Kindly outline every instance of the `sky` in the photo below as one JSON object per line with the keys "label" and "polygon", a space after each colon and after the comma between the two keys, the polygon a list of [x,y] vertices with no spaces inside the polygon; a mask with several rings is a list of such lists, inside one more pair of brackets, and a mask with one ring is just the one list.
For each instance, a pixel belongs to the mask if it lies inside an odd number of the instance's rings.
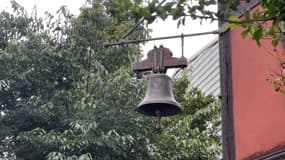
{"label": "sky", "polygon": [[[79,13],[79,9],[81,6],[85,4],[85,0],[16,0],[17,4],[18,3],[26,9],[28,10],[28,13],[33,9],[35,5],[36,5],[38,13],[42,15],[45,11],[49,11],[51,13],[56,13],[56,11],[61,7],[59,6],[65,5],[70,9],[72,13],[78,15]],[[10,0],[0,0],[0,11],[1,11],[10,7]]]}
{"label": "sky", "polygon": [[[159,37],[171,36],[176,35],[196,33],[205,32],[216,30],[218,25],[217,22],[210,23],[203,21],[201,25],[200,20],[196,20],[194,21],[190,19],[186,19],[186,23],[185,26],[181,26],[177,29],[177,22],[170,18],[165,21],[157,20],[148,27],[154,31],[150,34],[152,38]],[[24,6],[25,9],[27,9],[28,13],[31,12],[35,5],[36,5],[39,16],[40,15],[47,11],[51,13],[56,13],[60,6],[66,5],[69,10],[75,15],[79,15],[79,8],[85,4],[85,0],[16,0],[20,5]],[[205,36],[187,37],[184,38],[184,57],[189,58],[194,54],[210,42],[214,40],[218,35],[203,35]],[[165,47],[170,49],[173,53],[175,57],[180,57],[182,52],[181,49],[181,38],[171,39],[166,40],[152,41],[145,44],[147,45],[142,46],[143,52],[145,54],[152,49],[153,49],[154,45],[158,46],[162,45]],[[9,8],[10,4],[10,0],[0,0],[0,11],[4,10]]]}

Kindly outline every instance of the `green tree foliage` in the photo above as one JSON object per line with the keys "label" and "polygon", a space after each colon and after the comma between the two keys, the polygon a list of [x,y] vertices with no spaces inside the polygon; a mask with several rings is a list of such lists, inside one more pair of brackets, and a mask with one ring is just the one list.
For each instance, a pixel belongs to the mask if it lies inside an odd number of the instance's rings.
{"label": "green tree foliage", "polygon": [[[190,0],[183,0],[163,1],[153,0],[148,3],[144,5],[135,4],[132,8],[133,15],[137,20],[143,17],[151,24],[156,18],[166,19],[170,15],[174,20],[178,20],[178,25],[184,24],[187,17],[194,19],[207,20],[224,22],[228,23],[227,27],[232,28],[238,27],[242,27],[243,29],[241,36],[244,37],[251,35],[252,39],[256,41],[259,46],[261,39],[270,37],[272,40],[272,45],[276,47],[280,40],[280,33],[284,33],[285,28],[284,24],[285,18],[285,4],[284,0],[259,0],[260,7],[250,14],[250,8],[247,8],[240,10],[239,7],[241,3],[249,3],[254,0],[247,0],[243,1],[235,0],[200,0],[196,1]],[[218,2],[219,4],[219,11],[214,11],[209,8],[217,7]],[[235,13],[240,13],[244,16],[242,18],[238,17]],[[126,3],[131,1],[129,0],[121,0]],[[162,5],[158,5],[163,2]]]}
{"label": "green tree foliage", "polygon": [[[128,16],[122,16],[132,13],[128,11],[115,10],[122,4],[111,1],[90,1],[90,6],[82,7],[79,17],[74,17],[62,6],[55,17],[47,12],[45,18],[38,17],[35,9],[30,16],[17,2],[12,1],[13,14],[5,11],[0,13],[0,126],[0,157],[5,157],[29,160],[40,159],[58,160],[77,159],[155,159],[214,159],[220,155],[219,114],[219,106],[213,97],[203,95],[199,90],[188,90],[189,81],[184,77],[175,82],[175,91],[177,98],[184,107],[183,113],[177,117],[165,118],[163,122],[165,128],[157,131],[154,126],[154,119],[140,115],[134,109],[142,98],[145,91],[145,83],[143,79],[135,77],[131,72],[130,68],[138,49],[134,46],[121,46],[110,48],[103,48],[103,42],[116,40],[135,22]],[[141,26],[130,38],[146,36],[146,30]],[[124,7],[131,8],[127,2]]]}

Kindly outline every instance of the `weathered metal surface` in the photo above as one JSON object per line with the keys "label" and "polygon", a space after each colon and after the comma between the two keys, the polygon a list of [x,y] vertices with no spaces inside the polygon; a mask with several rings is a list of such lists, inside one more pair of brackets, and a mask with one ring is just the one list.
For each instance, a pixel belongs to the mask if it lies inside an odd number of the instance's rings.
{"label": "weathered metal surface", "polygon": [[177,114],[181,112],[181,107],[179,103],[175,100],[172,90],[172,82],[170,78],[166,75],[164,74],[157,73],[155,74],[151,74],[148,79],[148,83],[146,95],[142,102],[139,104],[137,109],[140,113],[151,116],[159,116],[157,117],[164,116],[169,116]]}
{"label": "weathered metal surface", "polygon": [[166,70],[169,68],[183,68],[187,67],[187,59],[184,57],[179,58],[175,57],[172,57],[173,55],[171,51],[167,48],[165,48],[161,46],[162,47],[156,48],[156,47],[150,51],[149,51],[147,55],[147,59],[144,60],[139,62],[134,63],[132,67],[135,72],[139,72],[148,71],[152,70],[154,73],[166,73]]}

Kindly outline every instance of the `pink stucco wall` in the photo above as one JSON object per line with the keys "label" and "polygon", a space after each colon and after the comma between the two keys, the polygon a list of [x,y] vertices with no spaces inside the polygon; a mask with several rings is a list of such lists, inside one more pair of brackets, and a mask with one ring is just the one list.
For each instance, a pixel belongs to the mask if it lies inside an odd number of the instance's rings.
{"label": "pink stucco wall", "polygon": [[[273,86],[267,80],[272,72],[281,70],[280,69],[277,58],[271,55],[276,55],[271,45],[271,41],[262,41],[262,46],[258,47],[256,43],[249,38],[243,39],[240,37],[241,29],[232,29],[231,34],[232,69],[233,99],[234,123],[236,160],[240,160],[259,152],[263,152],[281,144],[285,144],[285,97],[276,92],[275,91]],[[278,51],[282,52],[282,48],[278,46]]]}

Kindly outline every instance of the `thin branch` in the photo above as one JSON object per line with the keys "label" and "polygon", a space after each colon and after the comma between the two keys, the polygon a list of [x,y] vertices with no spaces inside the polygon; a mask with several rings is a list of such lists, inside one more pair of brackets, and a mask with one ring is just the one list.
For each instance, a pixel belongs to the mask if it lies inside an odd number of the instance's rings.
{"label": "thin branch", "polygon": [[220,21],[225,22],[239,24],[241,24],[253,22],[262,22],[266,21],[275,20],[276,18],[276,16],[272,17],[266,17],[262,19],[253,19],[245,20],[237,21],[233,21],[226,19],[221,19],[208,16],[192,15],[184,15],[187,16],[194,17],[202,19],[208,19]]}

